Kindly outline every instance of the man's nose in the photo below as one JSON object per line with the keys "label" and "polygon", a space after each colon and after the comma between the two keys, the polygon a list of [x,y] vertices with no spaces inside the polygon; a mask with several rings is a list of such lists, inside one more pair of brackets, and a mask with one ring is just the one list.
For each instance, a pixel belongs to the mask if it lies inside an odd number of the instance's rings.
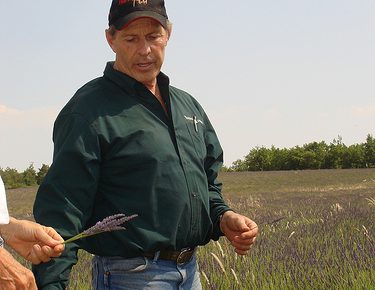
{"label": "man's nose", "polygon": [[141,55],[148,55],[151,51],[151,46],[148,40],[146,39],[142,39],[139,43],[139,45],[138,50]]}

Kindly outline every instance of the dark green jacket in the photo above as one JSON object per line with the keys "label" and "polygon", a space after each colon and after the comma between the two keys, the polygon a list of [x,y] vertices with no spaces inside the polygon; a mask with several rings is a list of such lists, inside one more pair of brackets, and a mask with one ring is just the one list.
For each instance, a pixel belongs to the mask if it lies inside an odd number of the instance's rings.
{"label": "dark green jacket", "polygon": [[229,209],[221,197],[221,184],[216,179],[222,163],[222,150],[213,128],[204,111],[195,99],[187,93],[169,85],[169,79],[161,73],[158,77],[158,84],[168,108],[168,117],[157,100],[145,86],[131,78],[113,69],[113,63],[108,63],[103,76],[88,83],[79,90],[61,111],[54,124],[54,158],[50,169],[37,194],[34,209],[35,220],[40,223],[54,227],[65,238],[73,236],[108,216],[119,213],[139,215],[125,225],[127,230],[101,234],[81,240],[77,244],[69,245],[62,257],[33,268],[40,289],[64,289],[72,266],[77,261],[76,254],[78,247],[96,255],[109,256],[136,257],[145,252],[163,249],[179,249],[206,244],[211,239],[218,239],[221,233],[217,223],[219,215]]}

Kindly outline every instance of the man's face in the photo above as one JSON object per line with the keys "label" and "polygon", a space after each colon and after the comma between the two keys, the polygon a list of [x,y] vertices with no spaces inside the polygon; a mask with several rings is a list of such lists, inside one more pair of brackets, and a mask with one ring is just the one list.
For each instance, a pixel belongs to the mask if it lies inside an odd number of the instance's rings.
{"label": "man's face", "polygon": [[117,32],[112,36],[107,31],[107,39],[109,44],[116,55],[115,64],[115,68],[147,86],[153,86],[156,82],[156,78],[160,71],[164,60],[165,49],[168,39],[168,33],[158,22],[150,18],[139,18],[132,22],[123,29]]}

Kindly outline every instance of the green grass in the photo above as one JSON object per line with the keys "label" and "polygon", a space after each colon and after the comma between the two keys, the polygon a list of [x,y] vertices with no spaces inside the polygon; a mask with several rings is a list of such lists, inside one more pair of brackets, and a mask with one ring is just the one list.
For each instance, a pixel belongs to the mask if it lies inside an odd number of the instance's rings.
{"label": "green grass", "polygon": [[[260,232],[251,253],[245,257],[237,256],[227,241],[223,238],[199,249],[198,254],[202,282],[204,289],[374,289],[375,273],[374,255],[375,251],[375,207],[373,202],[375,198],[375,169],[358,169],[354,170],[324,170],[276,172],[257,172],[221,173],[221,179],[224,184],[223,194],[230,205],[239,212],[253,218],[260,226]],[[35,196],[35,188],[8,190],[9,209],[12,215],[30,218],[32,203]],[[81,250],[79,262],[72,271],[70,289],[90,289],[90,264],[91,256]],[[271,222],[280,218],[284,218],[275,223]]]}

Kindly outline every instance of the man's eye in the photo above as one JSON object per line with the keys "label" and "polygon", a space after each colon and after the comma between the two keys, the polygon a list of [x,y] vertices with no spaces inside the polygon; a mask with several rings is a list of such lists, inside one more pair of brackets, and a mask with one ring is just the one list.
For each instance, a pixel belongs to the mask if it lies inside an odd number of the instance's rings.
{"label": "man's eye", "polygon": [[125,40],[127,42],[134,42],[135,41],[135,37],[126,37]]}
{"label": "man's eye", "polygon": [[161,36],[158,34],[151,34],[153,35],[149,35],[148,38],[150,41],[154,41],[159,39]]}

